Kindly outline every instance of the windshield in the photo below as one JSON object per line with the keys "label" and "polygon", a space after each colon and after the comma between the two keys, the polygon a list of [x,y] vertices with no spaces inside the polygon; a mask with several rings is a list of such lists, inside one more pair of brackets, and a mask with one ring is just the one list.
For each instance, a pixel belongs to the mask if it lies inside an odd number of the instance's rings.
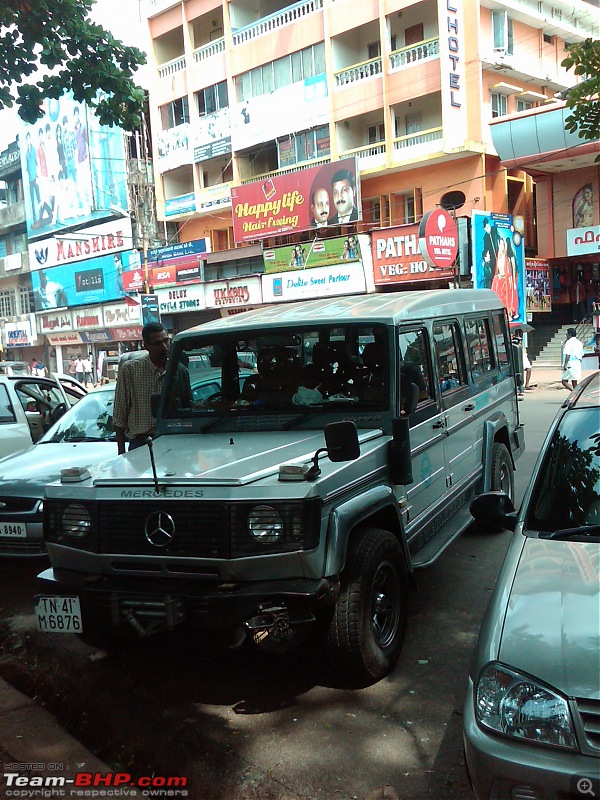
{"label": "windshield", "polygon": [[309,415],[349,409],[382,412],[388,407],[389,363],[387,331],[383,325],[334,325],[319,328],[308,325],[304,328],[253,331],[234,335],[221,333],[189,336],[174,343],[170,355],[163,416],[167,419],[190,418],[255,417],[259,415]]}
{"label": "windshield", "polygon": [[59,420],[41,439],[39,443],[49,443],[83,441],[116,441],[112,426],[112,413],[114,398],[114,385],[109,389],[91,392],[83,398],[65,414]]}
{"label": "windshield", "polygon": [[600,520],[600,434],[598,430],[598,408],[579,408],[568,412],[555,432],[540,469],[529,508],[527,528],[552,532],[559,530],[598,524]]}

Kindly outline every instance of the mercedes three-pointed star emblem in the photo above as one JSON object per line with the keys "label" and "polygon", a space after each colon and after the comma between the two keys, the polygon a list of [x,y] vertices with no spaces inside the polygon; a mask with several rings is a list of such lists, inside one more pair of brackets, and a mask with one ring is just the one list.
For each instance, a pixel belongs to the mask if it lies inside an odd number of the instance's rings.
{"label": "mercedes three-pointed star emblem", "polygon": [[146,520],[144,528],[146,540],[155,547],[165,547],[171,543],[175,533],[175,524],[173,518],[167,513],[160,511],[156,511],[149,515]]}

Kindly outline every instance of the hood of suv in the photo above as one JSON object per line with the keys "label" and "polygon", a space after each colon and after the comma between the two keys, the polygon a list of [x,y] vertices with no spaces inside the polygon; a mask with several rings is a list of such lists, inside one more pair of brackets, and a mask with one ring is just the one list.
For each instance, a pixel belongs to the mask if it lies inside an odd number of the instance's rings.
{"label": "hood of suv", "polygon": [[553,541],[529,538],[523,548],[508,601],[499,654],[500,662],[538,678],[568,696],[586,698],[600,698],[598,683],[598,655],[600,623],[600,584],[598,570],[600,559],[600,545],[596,543]]}
{"label": "hood of suv", "polygon": [[[154,458],[159,479],[176,484],[184,482],[218,485],[243,485],[277,474],[281,464],[300,464],[310,461],[317,450],[325,447],[323,432],[308,431],[268,432],[247,433],[176,435],[162,436],[156,439],[153,445]],[[93,469],[94,485],[152,482],[153,477],[148,447],[140,447]],[[360,430],[359,437],[361,444],[382,434],[380,430],[372,431]]]}

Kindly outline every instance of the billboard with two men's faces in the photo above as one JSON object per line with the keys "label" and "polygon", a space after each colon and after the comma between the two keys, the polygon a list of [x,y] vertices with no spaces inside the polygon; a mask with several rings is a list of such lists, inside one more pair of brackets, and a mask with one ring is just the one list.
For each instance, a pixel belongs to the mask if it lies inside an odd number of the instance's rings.
{"label": "billboard with two men's faces", "polygon": [[82,103],[76,102],[70,92],[61,97],[43,100],[43,116],[34,124],[23,123],[19,138],[28,239],[34,239],[49,235],[56,231],[99,220],[117,212],[126,212],[128,207],[126,171],[125,142],[122,130],[118,127],[101,125],[95,114]]}
{"label": "billboard with two men's faces", "polygon": [[234,187],[231,189],[234,236],[237,243],[250,241],[298,231],[311,230],[336,225],[352,223],[362,219],[359,176],[356,158],[349,158]]}
{"label": "billboard with two men's faces", "polygon": [[472,244],[473,262],[472,266],[473,284],[475,288],[490,288],[496,292],[507,309],[510,321],[526,323],[525,261],[524,254],[524,222],[523,217],[501,214],[472,211]]}

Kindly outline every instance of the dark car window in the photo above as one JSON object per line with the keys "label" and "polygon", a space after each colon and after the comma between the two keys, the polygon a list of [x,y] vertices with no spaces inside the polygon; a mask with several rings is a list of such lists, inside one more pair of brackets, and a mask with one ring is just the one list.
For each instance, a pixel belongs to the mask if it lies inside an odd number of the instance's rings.
{"label": "dark car window", "polygon": [[4,385],[0,385],[0,422],[4,423],[17,421],[16,419],[8,393],[7,389]]}
{"label": "dark car window", "polygon": [[102,391],[91,392],[83,398],[65,414],[61,418],[39,442],[53,442],[72,441],[85,439],[92,440],[112,440],[116,439],[112,426],[112,413],[114,398],[114,390]]}
{"label": "dark car window", "polygon": [[598,408],[571,409],[565,416],[556,431],[548,448],[544,463],[541,467],[530,505],[530,514],[527,527],[551,532],[562,529],[600,523],[600,435],[598,427]]}

